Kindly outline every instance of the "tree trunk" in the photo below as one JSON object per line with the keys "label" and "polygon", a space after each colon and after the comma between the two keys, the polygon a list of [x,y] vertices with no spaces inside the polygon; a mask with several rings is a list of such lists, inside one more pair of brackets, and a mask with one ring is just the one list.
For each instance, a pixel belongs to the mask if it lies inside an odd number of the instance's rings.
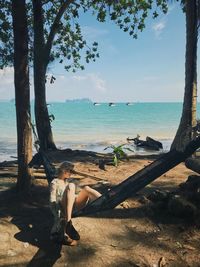
{"label": "tree trunk", "polygon": [[29,71],[28,60],[28,40],[27,19],[25,3],[25,0],[13,0],[12,3],[13,30],[14,32],[14,75],[15,91],[16,109],[17,131],[17,145],[18,165],[18,169],[17,188],[20,193],[25,194],[29,193],[31,182],[31,173],[28,164],[31,159],[32,155],[32,143],[31,126],[30,103]]}
{"label": "tree trunk", "polygon": [[39,140],[41,149],[45,150],[50,149],[56,149],[55,143],[54,143],[52,131],[50,123],[48,111],[46,101],[46,88],[45,83],[46,69],[47,63],[46,65],[45,50],[44,34],[43,23],[43,18],[42,5],[41,0],[33,0],[34,24],[34,80],[35,102],[35,112],[36,126]]}
{"label": "tree trunk", "polygon": [[185,89],[183,107],[182,114],[179,126],[176,135],[172,144],[171,149],[175,149],[180,150],[191,140],[192,136],[192,127],[196,126],[196,116],[197,94],[197,40],[198,42],[197,36],[198,32],[197,31],[197,5],[196,0],[186,1],[186,50],[185,73]]}
{"label": "tree trunk", "polygon": [[73,213],[73,217],[82,216],[98,212],[105,210],[111,209],[115,207],[128,198],[132,196],[147,185],[159,177],[163,174],[182,162],[191,155],[194,151],[200,147],[200,136],[190,142],[185,148],[183,152],[181,152],[174,150],[171,151],[162,156],[158,159],[129,177],[125,180],[119,184],[113,187],[99,198],[87,205],[82,209]]}

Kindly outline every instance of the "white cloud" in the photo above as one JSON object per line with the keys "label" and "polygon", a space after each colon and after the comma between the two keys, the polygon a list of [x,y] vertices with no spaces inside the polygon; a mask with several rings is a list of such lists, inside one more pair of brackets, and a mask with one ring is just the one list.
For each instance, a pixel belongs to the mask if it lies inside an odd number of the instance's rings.
{"label": "white cloud", "polygon": [[106,35],[109,33],[108,30],[102,29],[98,29],[94,27],[88,26],[83,26],[82,28],[82,32],[83,36],[87,39],[93,40]]}
{"label": "white cloud", "polygon": [[[159,38],[163,31],[166,27],[167,21],[167,19],[174,10],[176,10],[177,5],[178,5],[180,4],[172,3],[174,4],[169,4],[168,6],[168,10],[167,14],[165,14],[163,18],[161,18],[159,22],[153,24],[152,26],[152,30],[153,30],[156,37]],[[180,8],[179,6],[178,8]]]}
{"label": "white cloud", "polygon": [[87,79],[87,76],[81,75],[73,75],[72,78],[73,80],[78,81],[82,81]]}
{"label": "white cloud", "polygon": [[165,28],[166,26],[166,19],[165,21],[164,19],[160,21],[154,24],[153,23],[152,29],[154,32],[154,33],[157,38],[160,37],[160,36]]}
{"label": "white cloud", "polygon": [[72,80],[80,82],[84,81],[91,84],[94,90],[102,92],[105,92],[106,90],[106,84],[105,80],[101,79],[103,78],[100,78],[98,74],[94,73],[89,73],[85,75],[76,75],[72,76]]}
{"label": "white cloud", "polygon": [[106,84],[105,80],[101,79],[97,74],[93,74],[91,73],[87,75],[89,76],[88,77],[94,85],[94,88],[99,91],[104,92],[106,91]]}

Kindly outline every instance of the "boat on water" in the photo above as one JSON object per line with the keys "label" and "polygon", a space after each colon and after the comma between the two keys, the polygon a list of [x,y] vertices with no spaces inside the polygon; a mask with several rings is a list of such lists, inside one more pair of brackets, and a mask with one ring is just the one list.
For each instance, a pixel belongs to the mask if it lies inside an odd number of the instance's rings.
{"label": "boat on water", "polygon": [[111,103],[110,101],[109,106],[115,106],[116,104],[112,102]]}
{"label": "boat on water", "polygon": [[129,102],[127,102],[126,105],[129,106],[133,105],[133,103]]}
{"label": "boat on water", "polygon": [[93,103],[94,106],[97,106],[102,105],[100,103],[96,102]]}

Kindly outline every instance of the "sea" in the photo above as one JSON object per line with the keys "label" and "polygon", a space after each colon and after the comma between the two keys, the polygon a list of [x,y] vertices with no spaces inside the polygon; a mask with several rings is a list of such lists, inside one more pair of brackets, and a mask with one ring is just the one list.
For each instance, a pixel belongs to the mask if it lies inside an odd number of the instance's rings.
{"label": "sea", "polygon": [[[111,145],[116,146],[126,144],[124,147],[132,149],[127,153],[140,154],[158,153],[154,151],[138,148],[134,146],[133,142],[127,143],[127,138],[135,138],[138,134],[141,140],[145,140],[148,136],[163,143],[163,152],[169,151],[173,139],[179,124],[182,111],[182,103],[118,103],[111,104],[107,103],[97,103],[76,101],[66,102],[48,103],[49,114],[55,117],[51,124],[55,143],[59,149],[65,149],[67,148],[100,152],[112,152]],[[12,101],[2,101],[0,104],[0,161],[11,160],[17,157],[16,132],[16,122],[15,103]],[[200,115],[200,105],[198,104],[197,114]],[[32,122],[34,123],[33,105],[32,107]],[[33,153],[35,149],[33,145]]]}

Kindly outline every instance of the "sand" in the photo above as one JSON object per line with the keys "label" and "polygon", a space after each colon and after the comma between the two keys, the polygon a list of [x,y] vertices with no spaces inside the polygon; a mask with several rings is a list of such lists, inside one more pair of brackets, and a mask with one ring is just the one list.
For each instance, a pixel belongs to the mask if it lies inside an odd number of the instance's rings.
{"label": "sand", "polygon": [[[31,199],[25,203],[19,201],[16,195],[7,189],[15,185],[16,181],[16,164],[1,166],[0,217],[0,266],[75,266],[150,266],[154,267],[159,266],[189,266],[193,267],[200,266],[200,258],[199,254],[200,244],[200,230],[197,225],[171,215],[166,210],[161,210],[147,199],[148,195],[157,189],[173,191],[177,189],[180,183],[186,181],[188,176],[193,173],[182,163],[163,175],[151,184],[123,203],[116,208],[112,210],[84,217],[74,218],[73,223],[81,235],[81,239],[75,247],[63,246],[53,243],[50,239],[49,233],[52,223],[52,216],[48,206],[48,188],[46,180],[36,178]],[[120,163],[118,167],[107,165],[105,171],[100,169],[96,163],[103,155],[84,152],[71,152],[66,150],[48,153],[52,161],[56,165],[65,160],[70,160],[74,162],[76,171],[96,177],[94,178],[76,175],[74,180],[80,185],[90,185],[99,190],[104,191],[110,186],[117,184],[153,161],[155,157],[136,157]],[[40,171],[35,177],[44,176]]]}

